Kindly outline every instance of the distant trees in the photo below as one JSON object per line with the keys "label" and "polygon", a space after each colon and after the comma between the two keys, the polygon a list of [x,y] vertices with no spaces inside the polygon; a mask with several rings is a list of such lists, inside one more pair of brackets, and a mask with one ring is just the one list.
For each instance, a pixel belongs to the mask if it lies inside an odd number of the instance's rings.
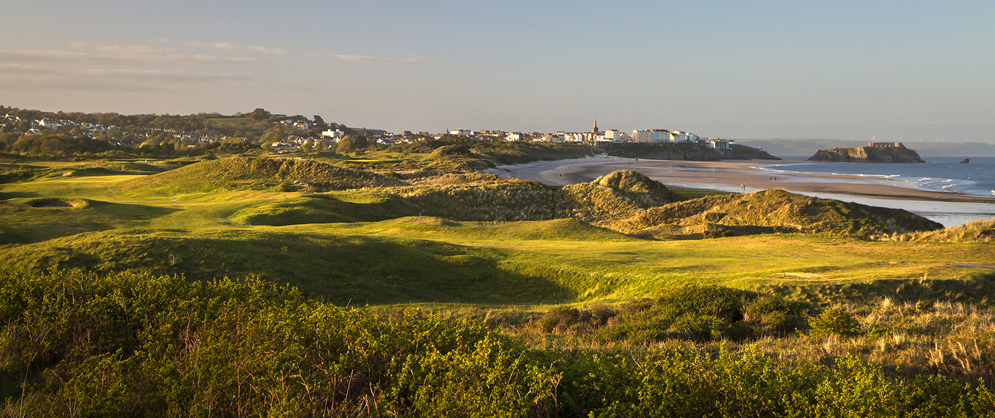
{"label": "distant trees", "polygon": [[326,124],[320,115],[314,115],[314,120],[313,124],[315,129],[319,130],[323,130],[326,129]]}
{"label": "distant trees", "polygon": [[[318,139],[322,130],[336,127],[353,136],[352,142],[345,147],[351,150],[363,149],[369,146],[367,138],[344,126],[326,123],[320,115],[314,115],[315,120],[307,129],[280,121],[309,121],[305,116],[277,117],[260,107],[249,113],[239,113],[235,117],[212,113],[201,113],[182,116],[165,114],[122,115],[115,113],[56,113],[0,107],[0,116],[7,114],[19,117],[21,121],[5,120],[0,134],[11,134],[3,137],[0,148],[4,152],[13,152],[55,155],[67,155],[82,147],[88,150],[105,149],[145,155],[160,155],[206,149],[220,149],[225,138],[234,139],[219,152],[244,152],[265,143],[286,142],[290,136]],[[46,129],[19,142],[22,134],[32,128],[31,121],[43,118],[74,122],[55,129]],[[109,143],[104,146],[96,146],[88,141],[84,146],[77,146],[79,137],[91,137],[95,141]],[[96,129],[79,126],[84,123],[93,124]],[[322,144],[321,150],[329,150],[327,142]],[[315,143],[311,143],[312,150],[318,150]],[[38,141],[39,134],[46,138]],[[57,136],[57,141],[51,140],[53,135]],[[208,141],[199,141],[206,136]]]}
{"label": "distant trees", "polygon": [[272,116],[270,112],[267,111],[262,108],[256,108],[254,111],[247,115],[250,119],[257,120],[264,120],[268,119]]}

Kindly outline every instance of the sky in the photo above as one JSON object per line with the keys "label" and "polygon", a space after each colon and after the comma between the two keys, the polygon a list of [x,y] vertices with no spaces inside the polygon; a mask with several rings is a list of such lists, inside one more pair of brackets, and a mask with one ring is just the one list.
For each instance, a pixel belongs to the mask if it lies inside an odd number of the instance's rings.
{"label": "sky", "polygon": [[0,9],[0,105],[51,111],[181,114],[208,112],[232,114],[262,107],[274,113],[299,114],[355,127],[434,132],[455,129],[525,131],[589,131],[595,116],[601,129],[678,129],[713,138],[824,138],[887,141],[995,142],[995,1],[680,1],[637,2],[510,0],[495,2],[439,1],[172,1],[166,2],[93,0],[88,2],[36,0],[5,3]]}

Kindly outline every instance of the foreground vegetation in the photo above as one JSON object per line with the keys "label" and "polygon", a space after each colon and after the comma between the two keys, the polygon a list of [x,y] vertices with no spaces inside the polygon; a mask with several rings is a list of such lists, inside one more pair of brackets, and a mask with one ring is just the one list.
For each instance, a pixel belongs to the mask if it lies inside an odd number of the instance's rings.
{"label": "foreground vegetation", "polygon": [[[36,275],[7,271],[0,273],[0,316],[5,324],[0,339],[0,374],[7,415],[251,416],[266,415],[311,416],[343,415],[406,416],[721,416],[764,415],[793,416],[974,416],[995,414],[995,396],[982,379],[968,383],[936,372],[903,377],[898,369],[882,368],[850,353],[818,362],[814,357],[787,359],[768,356],[754,345],[707,347],[684,342],[655,348],[534,349],[485,328],[481,322],[440,318],[410,309],[382,315],[366,309],[344,308],[304,298],[298,291],[254,279],[192,282],[176,277],[129,273],[106,276],[58,271]],[[694,287],[663,294],[651,310],[673,319],[676,340],[691,341],[715,337],[716,328],[701,334],[703,321],[775,335],[786,331],[772,325],[786,318],[803,319],[804,307],[773,297],[759,297],[723,289]],[[840,308],[809,320],[813,335],[796,337],[823,341],[819,334],[832,334],[842,344],[861,328],[850,314]],[[539,327],[552,331],[570,321],[587,321],[615,329],[646,322],[632,319],[616,321],[588,310],[586,316],[560,310],[539,320]],[[747,299],[746,316],[737,319],[737,311]],[[978,356],[989,355],[990,348],[974,346]],[[990,317],[979,334],[991,335]],[[964,350],[962,363],[976,355]],[[884,335],[877,327],[867,334]]]}
{"label": "foreground vegetation", "polygon": [[477,171],[503,161],[561,152],[552,148],[471,147],[460,142],[423,143],[418,147],[303,159],[243,155],[83,161],[5,160],[0,182],[0,400],[10,416],[257,416],[261,415],[500,416],[990,416],[995,415],[992,306],[995,220],[947,228],[907,212],[806,197],[776,190],[741,195],[669,188],[636,172],[620,171],[583,184],[562,187],[502,179]]}

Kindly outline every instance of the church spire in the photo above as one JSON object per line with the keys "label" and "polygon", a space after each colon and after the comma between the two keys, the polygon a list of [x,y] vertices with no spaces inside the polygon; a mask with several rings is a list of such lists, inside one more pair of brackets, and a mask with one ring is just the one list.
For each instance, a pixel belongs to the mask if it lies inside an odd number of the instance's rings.
{"label": "church spire", "polygon": [[593,129],[592,127],[592,133],[596,134],[599,132],[597,124],[596,117],[594,119]]}

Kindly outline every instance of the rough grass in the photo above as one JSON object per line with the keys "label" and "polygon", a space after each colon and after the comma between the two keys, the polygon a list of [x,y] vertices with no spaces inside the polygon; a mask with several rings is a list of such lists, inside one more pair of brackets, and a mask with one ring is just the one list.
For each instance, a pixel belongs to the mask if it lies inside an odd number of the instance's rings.
{"label": "rough grass", "polygon": [[713,225],[701,232],[707,236],[706,232],[720,234],[726,231],[742,234],[745,230],[725,227],[766,227],[768,232],[792,231],[807,233],[820,233],[824,232],[871,237],[889,234],[936,230],[942,228],[940,224],[903,210],[875,207],[827,199],[820,199],[791,193],[781,190],[768,190],[747,194],[736,194],[721,196],[711,196],[649,209],[616,224],[620,230],[637,231],[667,224],[686,226]]}
{"label": "rough grass", "polygon": [[195,193],[206,193],[242,190],[319,191],[398,186],[405,185],[404,181],[370,172],[337,167],[330,164],[298,159],[262,159],[237,157],[202,162],[119,185],[118,190],[131,196],[156,198]]}
{"label": "rough grass", "polygon": [[959,242],[991,242],[995,241],[995,218],[991,219],[979,220],[962,225],[935,231],[915,233],[894,237],[895,239],[907,241]]}

